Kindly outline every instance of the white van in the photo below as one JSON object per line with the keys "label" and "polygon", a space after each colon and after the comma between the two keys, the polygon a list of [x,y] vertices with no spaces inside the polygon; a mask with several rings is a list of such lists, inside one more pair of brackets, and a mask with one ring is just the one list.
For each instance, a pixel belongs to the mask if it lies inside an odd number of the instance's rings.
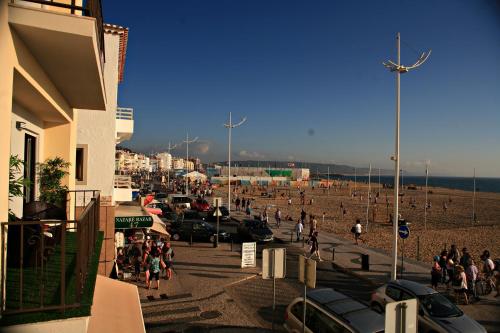
{"label": "white van", "polygon": [[168,197],[168,202],[171,206],[171,208],[177,208],[177,207],[185,209],[190,209],[191,205],[192,199],[187,196],[188,195],[180,194],[169,194]]}

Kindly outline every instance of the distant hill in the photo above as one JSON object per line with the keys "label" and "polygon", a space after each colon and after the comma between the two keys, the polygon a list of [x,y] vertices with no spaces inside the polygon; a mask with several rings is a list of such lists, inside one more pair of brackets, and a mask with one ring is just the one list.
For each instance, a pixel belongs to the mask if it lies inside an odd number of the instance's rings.
{"label": "distant hill", "polygon": [[[232,161],[233,166],[249,167],[276,168],[289,168],[292,164],[296,168],[309,168],[312,176],[318,174],[322,174],[326,175],[329,167],[331,175],[354,175],[355,173],[360,176],[368,174],[370,168],[356,168],[347,165],[329,164],[294,161],[262,161],[248,160],[246,161]],[[392,175],[394,170],[381,169],[380,171],[381,175]],[[372,175],[378,174],[378,168],[372,168]],[[214,163],[214,164],[227,165],[227,161]]]}

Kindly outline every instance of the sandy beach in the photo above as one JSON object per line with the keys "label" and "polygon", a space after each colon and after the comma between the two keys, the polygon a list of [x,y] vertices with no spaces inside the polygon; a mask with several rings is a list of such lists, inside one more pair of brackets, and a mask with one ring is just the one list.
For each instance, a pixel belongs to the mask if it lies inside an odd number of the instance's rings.
{"label": "sandy beach", "polygon": [[[500,193],[476,193],[475,207],[477,222],[472,223],[472,192],[429,187],[428,200],[432,205],[427,211],[427,224],[424,217],[425,189],[420,188],[410,189],[406,185],[399,206],[400,215],[409,223],[410,237],[404,241],[405,256],[425,262],[432,262],[432,257],[440,252],[445,246],[449,249],[451,244],[456,244],[459,249],[466,247],[477,260],[484,249],[488,249],[493,258],[500,257],[500,243],[497,239],[500,235]],[[385,189],[377,184],[371,184],[371,200],[368,214],[369,218],[367,229],[367,204],[368,184],[350,182],[342,187],[336,185],[329,190],[320,188],[302,188],[305,192],[305,205],[302,206],[299,189],[277,188],[271,187],[265,188],[238,186],[235,191],[240,198],[252,198],[254,215],[268,205],[270,212],[270,222],[274,224],[274,213],[277,207],[281,208],[283,218],[288,215],[296,222],[299,218],[302,207],[308,213],[316,216],[320,230],[330,232],[347,239],[354,239],[350,229],[358,217],[363,224],[363,241],[368,246],[377,248],[389,253],[392,247],[392,225],[388,220],[393,211],[393,189]],[[227,185],[218,189],[216,195],[227,196]],[[268,198],[262,196],[263,191],[273,194],[276,190],[276,197]],[[355,198],[350,196],[355,187],[358,194]],[[286,204],[289,193],[292,200],[292,205]],[[342,215],[341,204],[346,209],[346,214]],[[308,229],[309,218],[305,227]],[[376,193],[379,195],[375,203]],[[402,243],[400,240],[399,245],[401,250]],[[313,198],[313,205],[309,203]]]}

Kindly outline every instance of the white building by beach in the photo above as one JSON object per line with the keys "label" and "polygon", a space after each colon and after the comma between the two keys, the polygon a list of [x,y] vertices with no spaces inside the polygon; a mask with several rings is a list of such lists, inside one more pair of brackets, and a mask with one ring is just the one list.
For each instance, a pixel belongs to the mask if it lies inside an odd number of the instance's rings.
{"label": "white building by beach", "polygon": [[159,169],[160,171],[171,170],[172,168],[172,156],[170,153],[164,152],[156,155],[156,158],[160,161],[159,164]]}

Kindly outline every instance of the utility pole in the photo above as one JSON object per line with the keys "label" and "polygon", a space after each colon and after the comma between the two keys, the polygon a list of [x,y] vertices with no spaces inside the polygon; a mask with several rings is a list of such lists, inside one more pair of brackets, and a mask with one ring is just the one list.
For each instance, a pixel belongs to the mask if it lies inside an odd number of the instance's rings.
{"label": "utility pole", "polygon": [[396,37],[397,51],[397,64],[390,60],[382,64],[392,72],[396,72],[396,119],[395,142],[395,155],[391,158],[395,161],[394,180],[394,205],[393,228],[393,242],[391,278],[394,281],[397,277],[397,255],[398,251],[397,246],[399,211],[398,202],[399,204],[399,174],[400,162],[399,157],[400,149],[399,145],[400,137],[400,75],[420,66],[427,60],[431,52],[423,52],[415,64],[411,66],[405,66],[401,65],[400,56],[400,33],[398,32]]}
{"label": "utility pole", "polygon": [[[179,145],[175,144],[172,147],[170,140],[168,143],[168,147],[167,149],[171,159],[171,163],[172,163],[172,159],[171,150],[176,148]],[[171,188],[170,187],[170,181],[169,177],[170,173],[171,165],[167,167],[167,189]]]}
{"label": "utility pole", "polygon": [[427,221],[427,217],[428,199],[428,183],[429,165],[429,161],[426,162],[426,167],[425,174],[426,172],[425,190],[425,198],[424,217],[424,229],[427,230],[426,225]]}
{"label": "utility pole", "polygon": [[473,192],[472,209],[472,223],[474,224],[476,221],[475,205],[476,191],[476,178],[475,169],[474,167],[473,180]]}
{"label": "utility pole", "polygon": [[242,118],[242,119],[239,123],[235,124],[232,123],[232,114],[233,113],[229,112],[229,122],[228,124],[224,124],[224,127],[228,128],[228,212],[230,216],[231,210],[231,133],[233,128],[240,126],[246,121],[246,117]]}
{"label": "utility pole", "polygon": [[366,219],[366,230],[368,233],[369,217],[370,197],[371,191],[371,171],[372,167],[370,163],[369,167],[368,182],[368,189],[367,200]]}
{"label": "utility pole", "polygon": [[186,136],[186,140],[182,142],[186,143],[186,160],[185,164],[186,172],[185,187],[186,195],[189,195],[189,183],[187,175],[188,173],[188,167],[187,167],[189,159],[189,144],[192,143],[196,142],[198,139],[198,137],[193,138],[195,139],[189,140],[189,136],[187,132]]}

